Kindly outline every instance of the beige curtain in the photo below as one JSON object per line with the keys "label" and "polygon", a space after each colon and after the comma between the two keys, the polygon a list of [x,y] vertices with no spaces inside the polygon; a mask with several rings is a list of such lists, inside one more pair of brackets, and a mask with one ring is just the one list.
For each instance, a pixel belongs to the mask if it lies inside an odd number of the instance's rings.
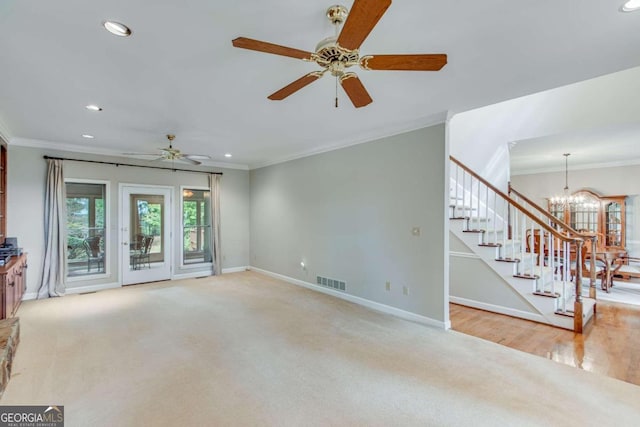
{"label": "beige curtain", "polygon": [[65,281],[67,273],[67,246],[66,223],[66,199],[62,160],[47,159],[48,166],[45,197],[44,226],[45,247],[41,282],[38,293],[38,299],[53,296],[63,296],[65,292]]}
{"label": "beige curtain", "polygon": [[211,231],[210,236],[211,241],[210,242],[213,270],[213,275],[221,275],[221,261],[220,226],[220,187],[221,175],[217,174],[209,174],[210,202]]}

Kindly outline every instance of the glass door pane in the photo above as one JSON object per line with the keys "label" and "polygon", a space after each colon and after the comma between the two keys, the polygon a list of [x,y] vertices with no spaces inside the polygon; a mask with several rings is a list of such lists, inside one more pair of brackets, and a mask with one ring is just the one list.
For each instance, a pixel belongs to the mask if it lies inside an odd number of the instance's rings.
{"label": "glass door pane", "polygon": [[606,231],[606,246],[621,246],[622,234],[621,207],[620,203],[613,202],[606,205],[605,209]]}
{"label": "glass door pane", "polygon": [[154,187],[124,186],[121,194],[122,206],[122,248],[123,284],[130,284],[169,279],[171,274],[170,237],[170,211],[171,189]]}
{"label": "glass door pane", "polygon": [[102,274],[106,271],[107,260],[105,224],[106,220],[105,204],[106,196],[106,184],[75,182],[66,182],[65,186],[66,190],[66,205],[67,255],[68,277]]}

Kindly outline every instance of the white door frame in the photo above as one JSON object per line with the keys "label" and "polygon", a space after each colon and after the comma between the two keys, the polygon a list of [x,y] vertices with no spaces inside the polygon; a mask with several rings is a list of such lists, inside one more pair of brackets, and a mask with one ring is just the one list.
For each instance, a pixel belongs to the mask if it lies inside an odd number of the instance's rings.
{"label": "white door frame", "polygon": [[[120,183],[119,190],[120,207],[119,212],[119,231],[118,235],[120,282],[124,285],[171,279],[173,267],[173,213],[174,187],[169,186],[138,184]],[[163,264],[152,269],[142,269],[130,272],[130,258],[129,245],[130,233],[129,229],[130,223],[130,194],[141,194],[160,195],[164,196],[164,217],[163,232],[164,260]]]}

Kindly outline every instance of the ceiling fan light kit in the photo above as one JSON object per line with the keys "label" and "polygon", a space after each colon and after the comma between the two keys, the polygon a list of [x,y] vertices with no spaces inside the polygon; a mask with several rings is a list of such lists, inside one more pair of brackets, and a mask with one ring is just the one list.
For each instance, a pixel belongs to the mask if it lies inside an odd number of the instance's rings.
{"label": "ceiling fan light kit", "polygon": [[[316,63],[324,70],[309,73],[267,97],[272,100],[282,100],[322,77],[327,71],[336,78],[336,83],[341,85],[356,108],[360,108],[373,102],[365,87],[355,73],[346,70],[356,64],[366,70],[431,71],[440,70],[447,62],[447,54],[372,55],[360,56],[359,49],[361,45],[391,4],[391,0],[355,0],[351,12],[341,5],[333,5],[327,9],[326,16],[336,28],[336,35],[322,40],[317,44],[315,52],[310,52],[243,37],[238,37],[232,41],[233,46],[241,48],[290,57]],[[336,94],[336,108],[338,99]]]}

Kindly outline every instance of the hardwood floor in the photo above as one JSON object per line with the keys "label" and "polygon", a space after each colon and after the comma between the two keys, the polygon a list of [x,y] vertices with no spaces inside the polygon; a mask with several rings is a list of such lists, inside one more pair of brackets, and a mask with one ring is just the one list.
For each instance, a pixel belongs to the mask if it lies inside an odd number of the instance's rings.
{"label": "hardwood floor", "polygon": [[599,301],[597,307],[597,315],[587,326],[582,335],[566,330],[542,324],[454,304],[450,304],[450,317],[453,330],[495,342],[500,344],[585,370],[602,374],[640,386],[640,307],[631,305]]}

